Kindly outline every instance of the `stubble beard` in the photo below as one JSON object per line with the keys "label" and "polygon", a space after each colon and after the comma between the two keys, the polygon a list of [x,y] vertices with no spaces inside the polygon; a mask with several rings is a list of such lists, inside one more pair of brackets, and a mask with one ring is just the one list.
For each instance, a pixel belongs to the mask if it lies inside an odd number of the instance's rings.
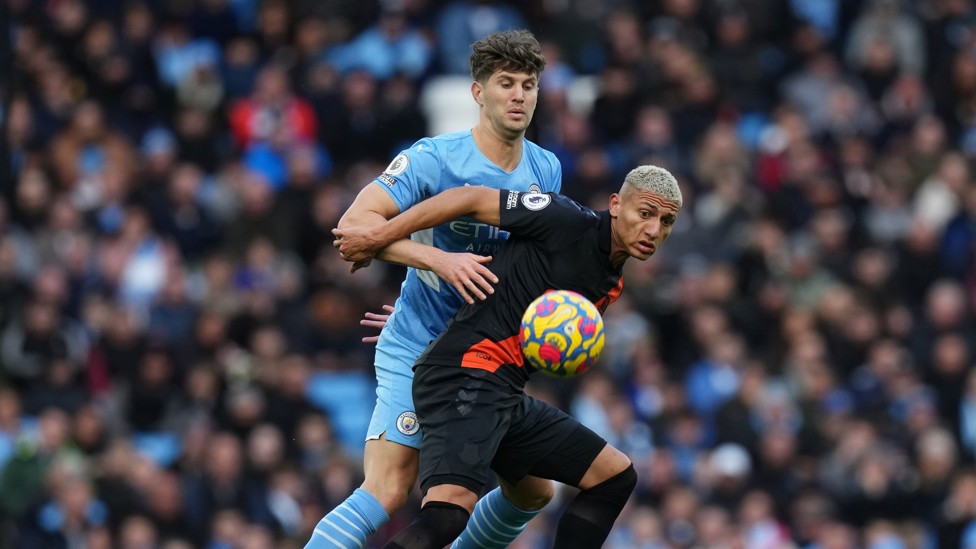
{"label": "stubble beard", "polygon": [[514,141],[523,137],[527,131],[529,119],[523,124],[514,125],[516,124],[510,122],[504,117],[491,122],[491,126],[496,134],[501,138],[508,141]]}

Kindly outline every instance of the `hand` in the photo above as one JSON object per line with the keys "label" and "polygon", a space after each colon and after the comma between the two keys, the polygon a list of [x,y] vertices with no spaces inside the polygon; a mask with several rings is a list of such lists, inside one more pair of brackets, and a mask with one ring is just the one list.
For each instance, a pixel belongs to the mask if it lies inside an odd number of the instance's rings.
{"label": "hand", "polygon": [[[370,327],[376,328],[381,331],[385,326],[389,318],[389,315],[394,311],[394,307],[389,305],[383,305],[381,308],[389,314],[380,314],[368,312],[365,313],[365,318],[360,321],[360,325]],[[362,338],[362,343],[371,343],[375,344],[379,338],[379,334]]]}
{"label": "hand", "polygon": [[368,267],[372,263],[372,258],[367,260],[359,261],[353,263],[352,267],[350,268],[350,272],[353,273],[360,269]]}
{"label": "hand", "polygon": [[468,253],[453,253],[441,252],[432,261],[432,270],[443,280],[451,284],[470,305],[475,302],[473,296],[480,300],[486,299],[488,294],[495,293],[492,284],[498,283],[498,278],[484,265],[492,260],[492,256],[484,256]]}
{"label": "hand", "polygon": [[381,242],[372,235],[376,232],[375,228],[350,227],[343,229],[333,229],[332,233],[335,237],[333,246],[339,249],[340,259],[357,264],[364,263],[360,268],[369,264],[379,250],[385,247],[386,243]]}

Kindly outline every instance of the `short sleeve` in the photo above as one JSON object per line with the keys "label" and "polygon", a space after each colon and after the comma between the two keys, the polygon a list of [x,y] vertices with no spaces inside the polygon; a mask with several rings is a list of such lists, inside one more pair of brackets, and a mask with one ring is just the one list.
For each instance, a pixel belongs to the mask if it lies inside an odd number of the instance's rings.
{"label": "short sleeve", "polygon": [[555,156],[550,154],[546,156],[550,161],[550,166],[552,173],[550,180],[550,188],[543,188],[543,192],[561,193],[562,173],[561,164]]}
{"label": "short sleeve", "polygon": [[518,237],[540,241],[548,249],[554,250],[559,249],[575,241],[588,230],[600,222],[596,212],[579,204],[565,196],[555,193],[527,193],[511,190],[503,190],[500,194],[500,227]]}
{"label": "short sleeve", "polygon": [[372,181],[383,187],[394,201],[401,213],[421,201],[435,194],[434,186],[441,177],[441,168],[439,155],[436,148],[430,139],[422,139],[409,148],[399,153],[382,173]]}

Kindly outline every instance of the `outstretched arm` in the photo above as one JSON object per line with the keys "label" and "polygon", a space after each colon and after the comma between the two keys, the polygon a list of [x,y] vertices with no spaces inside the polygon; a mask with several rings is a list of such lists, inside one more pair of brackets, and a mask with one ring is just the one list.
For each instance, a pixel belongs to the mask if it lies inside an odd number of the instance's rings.
{"label": "outstretched arm", "polygon": [[467,216],[484,223],[496,226],[500,223],[500,190],[484,187],[469,186],[455,188],[444,191],[416,205],[404,212],[381,224],[368,227],[345,228],[341,226],[332,232],[336,238],[334,246],[338,248],[341,256],[345,261],[358,262],[367,261],[381,253],[388,246],[406,237],[414,232],[439,225],[460,217]]}

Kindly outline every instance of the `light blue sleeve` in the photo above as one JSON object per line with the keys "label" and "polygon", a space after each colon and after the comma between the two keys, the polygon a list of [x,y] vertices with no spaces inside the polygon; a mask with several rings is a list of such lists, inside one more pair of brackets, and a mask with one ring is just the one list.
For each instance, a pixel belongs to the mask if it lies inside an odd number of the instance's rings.
{"label": "light blue sleeve", "polygon": [[551,161],[553,172],[552,180],[553,188],[548,191],[550,192],[561,193],[562,173],[561,164],[554,154],[549,156]]}
{"label": "light blue sleeve", "polygon": [[528,152],[531,156],[533,164],[536,168],[538,177],[540,177],[539,186],[542,193],[561,193],[562,175],[561,165],[556,155],[532,142],[526,141]]}
{"label": "light blue sleeve", "polygon": [[384,172],[375,178],[373,182],[384,188],[396,204],[401,213],[421,201],[439,192],[438,183],[441,179],[441,167],[439,153],[430,139],[422,139],[409,148],[403,151],[394,158]]}

